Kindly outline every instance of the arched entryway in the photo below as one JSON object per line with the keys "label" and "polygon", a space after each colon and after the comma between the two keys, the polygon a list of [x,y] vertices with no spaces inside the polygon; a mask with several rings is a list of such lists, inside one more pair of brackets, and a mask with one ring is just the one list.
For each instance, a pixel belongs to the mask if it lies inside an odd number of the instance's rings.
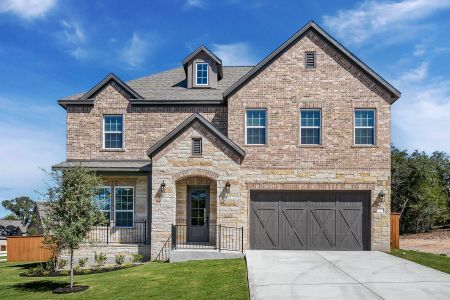
{"label": "arched entryway", "polygon": [[217,221],[217,180],[208,177],[191,175],[191,176],[179,178],[176,182],[176,224],[179,231],[177,235],[179,244],[185,243],[190,244],[194,243],[197,244],[213,245],[215,241]]}

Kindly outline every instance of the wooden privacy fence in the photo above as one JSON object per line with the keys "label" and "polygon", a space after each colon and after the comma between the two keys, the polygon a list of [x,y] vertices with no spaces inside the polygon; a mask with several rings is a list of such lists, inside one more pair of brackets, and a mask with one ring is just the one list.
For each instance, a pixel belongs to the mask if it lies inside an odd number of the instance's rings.
{"label": "wooden privacy fence", "polygon": [[400,247],[399,242],[399,226],[400,214],[398,213],[391,213],[390,218],[390,243],[391,249],[397,249]]}
{"label": "wooden privacy fence", "polygon": [[52,251],[43,243],[44,239],[42,236],[19,236],[15,237],[7,237],[7,262],[31,262],[46,261],[50,259],[53,255]]}

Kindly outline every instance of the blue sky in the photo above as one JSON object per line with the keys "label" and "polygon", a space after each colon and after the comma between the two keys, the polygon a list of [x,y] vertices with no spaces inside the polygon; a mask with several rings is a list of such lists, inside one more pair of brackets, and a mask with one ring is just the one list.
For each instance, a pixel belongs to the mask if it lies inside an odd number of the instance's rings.
{"label": "blue sky", "polygon": [[[0,200],[22,195],[41,198],[36,191],[45,192],[44,175],[40,168],[50,169],[50,165],[65,160],[65,111],[56,104],[57,99],[91,88],[111,71],[126,80],[179,66],[182,59],[200,44],[205,44],[222,59],[225,65],[248,65],[257,63],[310,20],[314,20],[376,71],[402,91],[403,96],[392,108],[392,142],[400,148],[418,149],[430,152],[437,150],[450,151],[450,0],[356,1],[324,1],[210,0],[121,1],[57,0],[0,0],[0,134],[2,141],[0,148]],[[0,216],[6,213],[0,207]]]}

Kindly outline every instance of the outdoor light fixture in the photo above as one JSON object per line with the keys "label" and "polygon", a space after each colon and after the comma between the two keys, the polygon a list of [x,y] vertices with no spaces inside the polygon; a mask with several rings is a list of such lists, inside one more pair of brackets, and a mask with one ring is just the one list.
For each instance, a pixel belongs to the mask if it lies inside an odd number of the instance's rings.
{"label": "outdoor light fixture", "polygon": [[378,197],[379,196],[380,201],[383,201],[385,197],[385,192],[383,190],[379,193]]}
{"label": "outdoor light fixture", "polygon": [[161,184],[161,192],[164,193],[165,191],[166,185],[163,179],[163,182]]}
{"label": "outdoor light fixture", "polygon": [[230,182],[226,182],[225,186],[225,190],[228,195],[230,192],[230,188],[231,186]]}

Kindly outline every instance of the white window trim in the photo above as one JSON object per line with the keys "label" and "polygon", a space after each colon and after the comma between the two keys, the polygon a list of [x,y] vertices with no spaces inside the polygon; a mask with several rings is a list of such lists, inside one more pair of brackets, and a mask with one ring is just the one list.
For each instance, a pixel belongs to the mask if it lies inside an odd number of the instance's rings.
{"label": "white window trim", "polygon": [[[124,149],[124,128],[125,130],[124,123],[124,119],[123,115],[117,114],[106,114],[104,115],[103,116],[103,122],[102,126],[103,138],[103,149],[106,150],[119,150]],[[120,148],[106,148],[105,145],[105,139],[106,133],[121,133],[122,135],[122,147]],[[105,118],[111,116],[121,116],[122,118],[122,131],[106,131],[105,128]]]}
{"label": "white window trim", "polygon": [[113,200],[112,187],[110,186],[100,186],[96,188],[98,189],[96,190],[103,189],[108,189],[110,194],[110,209],[108,210],[101,210],[99,209],[100,212],[109,212],[110,214],[110,218],[109,222],[113,221],[112,220],[112,210]]}
{"label": "white window trim", "polygon": [[[135,205],[135,191],[133,186],[115,186],[114,189],[114,226],[120,228],[133,228],[134,226]],[[116,200],[117,192],[116,194],[117,189],[122,189],[127,189],[131,188],[133,191],[133,209],[131,210],[120,210],[116,209]],[[132,226],[117,226],[117,222],[116,213],[118,212],[131,212],[133,213],[132,220]]]}
{"label": "white window trim", "polygon": [[[209,67],[208,63],[202,62],[197,62],[199,63],[195,63],[196,68],[195,73],[195,85],[198,86],[208,86],[209,84]],[[199,84],[197,80],[198,78],[198,65],[201,65],[199,64],[206,65],[206,84]]]}
{"label": "white window trim", "polygon": [[[353,118],[353,127],[354,127],[353,131],[353,135],[354,137],[353,142],[354,146],[363,146],[361,147],[368,146],[372,146],[376,145],[377,141],[376,130],[377,117],[376,116],[376,109],[364,108],[356,108],[358,109],[354,109]],[[356,112],[359,111],[373,111],[374,115],[374,125],[372,126],[356,126]],[[374,141],[374,143],[370,144],[357,144],[356,141],[356,129],[373,129]]]}
{"label": "white window trim", "polygon": [[[267,109],[255,109],[249,108],[245,110],[245,145],[251,146],[266,145],[267,145],[268,141],[268,131],[267,126],[268,120]],[[247,138],[247,129],[249,128],[265,128],[265,139],[266,143],[260,144],[249,144]],[[265,126],[256,126],[252,125],[252,126],[247,125],[247,112],[249,111],[265,111]]]}
{"label": "white window trim", "polygon": [[[300,145],[322,145],[322,109],[316,109],[312,108],[310,109],[300,109],[299,124],[299,129],[300,127],[299,134],[299,139]],[[301,123],[302,118],[301,116],[301,112],[303,111],[319,111],[319,114],[320,122],[319,126],[302,126]],[[319,128],[319,144],[303,144],[302,141],[301,129],[303,128],[307,129],[310,128],[312,129]]]}

